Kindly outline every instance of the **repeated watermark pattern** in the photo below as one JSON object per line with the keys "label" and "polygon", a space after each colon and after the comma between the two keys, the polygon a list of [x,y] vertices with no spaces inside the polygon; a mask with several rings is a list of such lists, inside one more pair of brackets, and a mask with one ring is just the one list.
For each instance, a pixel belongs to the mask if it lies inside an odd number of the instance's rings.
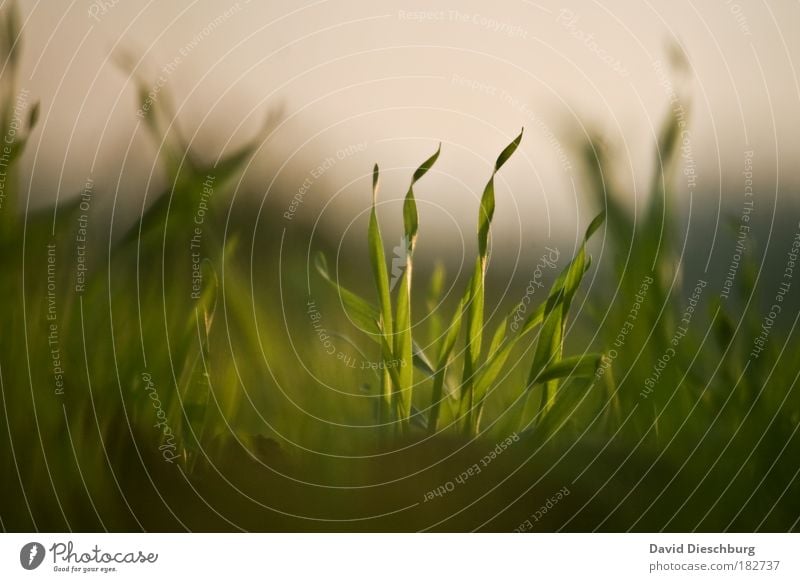
{"label": "repeated watermark pattern", "polygon": [[315,300],[309,296],[306,305],[306,312],[310,320],[314,334],[317,338],[324,353],[329,356],[333,356],[345,367],[352,369],[379,371],[404,367],[408,364],[402,359],[394,359],[374,361],[356,357],[347,351],[338,347],[334,340],[334,336],[324,327],[322,314]]}
{"label": "repeated watermark pattern", "polygon": [[765,349],[776,319],[783,310],[784,303],[792,285],[794,272],[800,251],[800,223],[795,233],[786,255],[786,261],[780,282],[773,297],[773,301],[768,312],[763,319],[759,333],[754,340],[750,355],[750,359],[757,360]]}
{"label": "repeated watermark pattern", "polygon": [[450,79],[452,84],[496,98],[504,105],[509,107],[523,115],[528,122],[527,126],[535,128],[539,131],[555,154],[563,171],[570,172],[574,169],[566,149],[550,126],[534,111],[529,107],[526,100],[512,94],[503,88],[475,79],[463,77],[457,74],[453,74]]}
{"label": "repeated watermark pattern", "polygon": [[534,528],[534,523],[538,522],[560,502],[571,493],[568,487],[564,486],[551,496],[535,511],[524,521],[514,529],[514,533],[522,533],[530,531]]}
{"label": "repeated watermark pattern", "polygon": [[622,63],[620,59],[612,55],[602,47],[597,42],[595,33],[586,31],[578,27],[581,17],[568,9],[561,9],[555,21],[569,32],[571,36],[583,44],[604,63],[621,76],[626,78],[631,74]]}
{"label": "repeated watermark pattern", "polygon": [[0,147],[0,211],[3,210],[7,196],[7,192],[8,170],[11,163],[13,150],[14,146],[17,141],[17,135],[22,127],[22,115],[28,105],[30,92],[26,89],[21,89],[16,98],[9,124],[3,139],[2,147]]}
{"label": "repeated watermark pattern", "polygon": [[141,378],[144,385],[144,389],[151,401],[156,414],[157,420],[153,427],[160,431],[162,436],[161,443],[158,448],[163,458],[166,462],[173,463],[182,456],[177,449],[176,439],[175,434],[168,421],[167,415],[164,409],[155,384],[150,373],[145,371],[141,373]]}
{"label": "repeated watermark pattern", "polygon": [[450,22],[467,23],[486,30],[513,38],[527,39],[530,32],[519,25],[504,21],[478,13],[466,12],[452,9],[450,10],[421,10],[413,11],[399,10],[397,14],[398,20],[420,22]]}
{"label": "repeated watermark pattern", "polygon": [[328,156],[313,167],[304,178],[301,184],[290,201],[286,210],[284,211],[283,216],[287,221],[293,220],[300,207],[303,205],[306,197],[315,183],[340,162],[356,154],[363,152],[367,149],[367,142],[357,142],[359,143],[350,144],[339,149],[332,155]]}
{"label": "repeated watermark pattern", "polygon": [[730,13],[733,17],[739,31],[746,37],[753,37],[752,32],[750,29],[749,22],[740,4],[732,0],[724,0],[725,5],[727,6]]}
{"label": "repeated watermark pattern", "polygon": [[57,266],[55,241],[47,244],[47,271],[46,280],[47,284],[46,299],[47,340],[50,356],[51,369],[54,385],[54,393],[63,397],[65,388],[64,375],[58,318],[58,312],[56,296],[56,280]]}
{"label": "repeated watermark pattern", "polygon": [[[168,62],[161,67],[159,75],[147,94],[136,115],[140,118],[144,118],[156,103],[160,94],[170,79],[189,55],[219,28],[243,9],[247,5],[253,0],[243,0],[235,3],[208,23],[193,36],[191,40],[179,49]],[[112,6],[116,3],[105,2]],[[103,9],[103,15],[109,9]]]}
{"label": "repeated watermark pattern", "polygon": [[512,332],[517,332],[521,323],[525,322],[525,315],[536,291],[544,287],[543,279],[545,268],[554,269],[556,268],[560,253],[557,248],[544,247],[549,252],[542,255],[536,265],[532,276],[526,288],[525,294],[515,310],[512,322],[510,324],[510,328]]}
{"label": "repeated watermark pattern", "polygon": [[423,497],[423,502],[431,501],[435,498],[441,498],[449,493],[453,492],[457,487],[463,485],[472,478],[478,475],[509,448],[513,444],[519,442],[520,438],[515,431],[512,435],[497,443],[495,447],[485,455],[476,463],[464,470],[457,476],[433,489],[426,492]]}
{"label": "repeated watermark pattern", "polygon": [[193,221],[194,227],[189,243],[189,247],[191,264],[191,285],[190,298],[198,301],[201,297],[203,287],[203,283],[202,260],[203,262],[202,250],[203,230],[210,203],[214,193],[215,176],[207,175],[202,185],[201,192]]}
{"label": "repeated watermark pattern", "polygon": [[89,176],[80,195],[79,206],[80,213],[76,219],[77,225],[75,239],[75,292],[82,295],[85,291],[88,267],[87,262],[88,227],[89,221],[89,216],[94,188],[94,180]]}
{"label": "repeated watermark pattern", "polygon": [[88,16],[99,23],[105,15],[109,13],[115,6],[119,4],[121,0],[94,0],[89,6],[87,12]]}
{"label": "repeated watermark pattern", "polygon": [[634,302],[626,315],[626,317],[615,338],[613,344],[614,347],[608,349],[601,357],[601,361],[595,373],[595,378],[599,380],[608,370],[619,355],[619,351],[626,345],[628,336],[634,329],[649,289],[654,281],[653,277],[649,275],[645,275],[637,291],[634,295]]}
{"label": "repeated watermark pattern", "polygon": [[727,270],[720,295],[723,299],[728,299],[740,266],[742,258],[747,249],[747,241],[751,228],[749,224],[754,207],[753,175],[753,150],[746,150],[745,155],[745,160],[743,173],[744,179],[744,199],[737,231],[734,252]]}
{"label": "repeated watermark pattern", "polygon": [[[692,141],[692,135],[688,121],[688,112],[671,79],[668,71],[661,60],[655,60],[652,65],[657,75],[659,84],[664,90],[667,95],[673,116],[678,129],[679,148],[684,165],[682,172],[685,178],[686,187],[690,194],[693,194],[696,188],[698,178],[695,159],[693,154]],[[659,152],[660,156],[667,152]]]}

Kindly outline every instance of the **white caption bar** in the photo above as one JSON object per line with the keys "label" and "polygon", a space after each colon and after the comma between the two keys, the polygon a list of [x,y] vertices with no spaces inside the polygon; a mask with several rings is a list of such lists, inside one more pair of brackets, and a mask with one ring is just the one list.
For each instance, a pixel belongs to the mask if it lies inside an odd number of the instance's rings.
{"label": "white caption bar", "polygon": [[788,534],[324,534],[0,534],[0,580],[162,580],[195,576],[199,579],[253,580],[398,581],[418,580],[578,580],[583,579],[625,581],[660,580],[800,580],[800,536]]}

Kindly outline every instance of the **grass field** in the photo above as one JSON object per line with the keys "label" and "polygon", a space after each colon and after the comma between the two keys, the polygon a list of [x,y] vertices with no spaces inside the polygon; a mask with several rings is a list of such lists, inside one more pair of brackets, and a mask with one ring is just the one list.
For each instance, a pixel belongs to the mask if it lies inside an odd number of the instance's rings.
{"label": "grass field", "polygon": [[[38,116],[33,96],[18,96],[14,15],[6,14],[2,42],[2,206],[0,210],[0,323],[0,440],[0,524],[5,531],[156,530],[371,531],[404,530],[576,531],[797,530],[800,517],[800,396],[795,341],[798,308],[795,269],[800,241],[797,218],[765,226],[745,211],[717,231],[725,268],[707,269],[694,258],[670,192],[681,171],[681,120],[666,116],[654,155],[657,163],[646,208],[634,218],[610,180],[614,151],[592,138],[583,141],[584,236],[571,251],[531,248],[526,262],[532,278],[499,304],[492,304],[491,225],[495,205],[494,176],[511,163],[524,132],[501,143],[474,215],[478,253],[465,276],[455,278],[443,268],[415,270],[415,240],[427,234],[417,214],[414,192],[448,149],[422,153],[406,193],[382,192],[379,167],[373,169],[373,200],[403,198],[401,217],[373,210],[363,240],[368,266],[342,256],[334,244],[309,243],[309,231],[299,224],[285,230],[280,209],[247,197],[233,207],[231,191],[255,144],[208,166],[166,127],[173,113],[161,103],[149,108],[142,125],[160,145],[170,185],[134,221],[93,211],[95,199],[106,196],[90,179],[83,190],[51,207],[32,211],[17,166]],[[402,224],[405,237],[400,254],[381,237],[381,224]]]}

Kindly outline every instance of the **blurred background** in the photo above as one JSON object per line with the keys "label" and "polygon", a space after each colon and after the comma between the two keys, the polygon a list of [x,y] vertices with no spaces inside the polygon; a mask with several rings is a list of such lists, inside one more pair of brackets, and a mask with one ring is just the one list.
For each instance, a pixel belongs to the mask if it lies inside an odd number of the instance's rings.
{"label": "blurred background", "polygon": [[[576,239],[581,181],[574,141],[590,131],[599,132],[616,149],[615,168],[629,206],[649,190],[657,131],[676,92],[685,102],[695,181],[677,180],[674,193],[683,211],[705,209],[713,213],[739,203],[729,194],[740,189],[745,150],[755,150],[754,177],[761,211],[768,215],[777,189],[796,192],[800,183],[795,161],[800,153],[800,94],[794,62],[800,53],[799,4],[738,1],[649,3],[603,2],[370,2],[173,2],[79,1],[56,4],[23,0],[24,46],[21,86],[42,102],[42,123],[24,160],[32,207],[80,191],[88,175],[119,194],[114,203],[139,210],[147,188],[162,188],[166,177],[154,164],[158,145],[143,134],[132,73],[151,85],[153,104],[171,98],[181,133],[209,160],[255,137],[267,114],[274,118],[242,183],[280,210],[324,160],[334,158],[303,192],[297,217],[326,226],[355,217],[369,202],[368,175],[375,161],[384,168],[384,200],[403,196],[409,172],[441,142],[446,147],[434,173],[419,187],[422,220],[437,224],[424,236],[459,240],[458,226],[472,224],[476,203],[496,152],[524,125],[526,132],[518,162],[500,177],[495,248],[516,256],[529,237]],[[672,63],[677,50],[684,50],[689,68],[677,75]],[[108,209],[111,200],[97,200]]]}

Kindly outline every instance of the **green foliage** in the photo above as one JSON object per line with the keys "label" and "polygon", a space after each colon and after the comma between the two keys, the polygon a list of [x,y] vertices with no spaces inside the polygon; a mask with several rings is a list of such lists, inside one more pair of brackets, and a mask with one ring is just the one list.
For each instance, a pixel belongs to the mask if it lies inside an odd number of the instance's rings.
{"label": "green foliage", "polygon": [[[560,383],[568,379],[584,378],[593,375],[599,361],[599,353],[563,359],[563,337],[571,302],[588,267],[585,244],[603,223],[604,214],[598,215],[588,227],[584,242],[576,256],[557,279],[546,302],[530,315],[515,333],[508,333],[511,314],[500,322],[491,338],[489,348],[484,357],[481,350],[484,332],[485,282],[491,224],[495,208],[494,176],[517,150],[522,138],[521,132],[499,155],[481,198],[478,220],[478,254],[470,280],[444,334],[439,333],[437,325],[434,366],[423,366],[431,377],[431,395],[426,427],[429,433],[435,433],[439,428],[442,405],[449,399],[444,390],[455,347],[464,327],[462,380],[458,390],[458,409],[452,423],[460,425],[462,434],[473,435],[479,433],[482,412],[491,387],[503,370],[510,355],[520,340],[544,322],[543,330],[535,340],[536,346],[528,382],[518,388],[521,395],[540,384],[544,385],[540,417],[549,411]],[[432,167],[441,152],[439,149],[414,172],[403,206],[404,240],[407,244],[405,262],[392,319],[392,302],[381,234],[376,209],[378,167],[373,171],[373,200],[368,233],[369,253],[380,309],[373,308],[368,302],[332,280],[323,257],[317,258],[317,267],[324,280],[332,284],[351,315],[364,331],[371,332],[377,326],[383,362],[400,362],[399,368],[387,366],[381,378],[382,410],[381,419],[401,423],[406,435],[410,430],[414,381],[412,359],[411,277],[413,266],[413,256],[418,230],[418,219],[413,187]],[[429,303],[435,303],[441,293],[444,275],[438,268],[431,283],[432,291]],[[415,352],[420,360],[428,359],[417,347]]]}

